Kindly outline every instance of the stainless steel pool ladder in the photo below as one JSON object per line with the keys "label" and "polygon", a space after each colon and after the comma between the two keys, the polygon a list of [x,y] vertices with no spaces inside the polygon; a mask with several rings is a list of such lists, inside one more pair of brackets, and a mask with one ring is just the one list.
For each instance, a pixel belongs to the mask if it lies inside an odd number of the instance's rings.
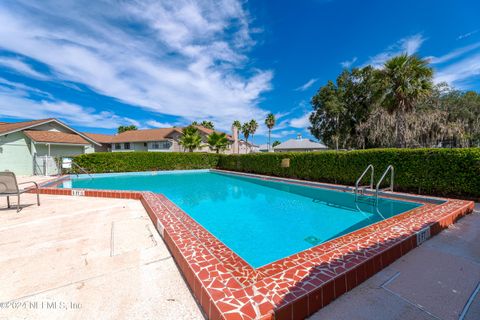
{"label": "stainless steel pool ladder", "polygon": [[360,186],[360,183],[365,175],[369,172],[367,171],[371,171],[370,182],[370,184],[369,185],[371,190],[373,190],[374,178],[374,166],[371,164],[369,164],[366,169],[365,169],[361,175],[357,180],[355,184],[355,201],[359,200],[358,199],[358,193],[364,194],[366,186]]}
{"label": "stainless steel pool ladder", "polygon": [[[394,189],[394,167],[391,165],[389,165],[384,172],[379,180],[376,185],[375,192],[375,202],[377,206],[378,204],[379,192],[382,191],[393,191]],[[391,174],[390,179],[390,186],[382,189],[380,189],[381,184],[386,177],[389,171],[390,171]]]}
{"label": "stainless steel pool ladder", "polygon": [[[87,171],[82,167],[77,164],[73,161],[71,163],[75,166],[81,171],[85,174],[86,174],[91,178],[93,178],[89,172]],[[76,173],[77,177],[79,176],[78,172],[77,175]]]}

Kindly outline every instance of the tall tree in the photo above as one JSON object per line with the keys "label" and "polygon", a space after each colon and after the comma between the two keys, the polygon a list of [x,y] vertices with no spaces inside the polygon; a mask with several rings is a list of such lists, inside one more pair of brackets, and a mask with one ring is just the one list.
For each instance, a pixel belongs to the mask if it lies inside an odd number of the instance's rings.
{"label": "tall tree", "polygon": [[122,125],[117,128],[117,133],[121,133],[123,132],[136,130],[138,129],[135,125],[131,125],[125,126]]}
{"label": "tall tree", "polygon": [[210,148],[218,153],[226,149],[229,143],[227,138],[226,133],[218,133],[214,131],[207,138],[207,142]]}
{"label": "tall tree", "polygon": [[269,129],[268,138],[268,150],[272,149],[271,148],[271,133],[272,129],[275,125],[276,121],[275,115],[273,113],[269,113],[271,114],[268,114],[265,120],[265,123],[268,129]]}
{"label": "tall tree", "polygon": [[431,85],[432,72],[424,60],[406,55],[401,55],[386,62],[386,66],[378,70],[370,66],[358,69],[343,70],[334,82],[330,81],[319,89],[313,97],[311,102],[314,110],[310,117],[311,126],[309,128],[312,134],[330,147],[355,148],[390,147],[396,146],[407,147],[459,147],[480,146],[480,93],[456,90],[445,84]]}
{"label": "tall tree", "polygon": [[341,145],[342,148],[348,148],[356,145],[358,136],[357,125],[361,123],[368,118],[369,114],[374,107],[379,104],[381,93],[377,78],[378,70],[368,66],[360,69],[345,70],[337,77],[336,82],[328,81],[326,85],[320,88],[316,94],[312,97],[311,103],[314,110],[310,117],[311,126],[309,128],[311,133],[318,139],[322,141],[330,147],[337,148]]}
{"label": "tall tree", "polygon": [[185,127],[182,131],[182,135],[180,139],[179,140],[179,144],[181,145],[190,152],[192,152],[196,149],[200,147],[202,144],[202,139],[199,133],[197,128],[192,125],[191,125],[187,127]]}
{"label": "tall tree", "polygon": [[250,123],[247,122],[243,124],[241,128],[241,131],[245,139],[245,141],[248,149],[248,139],[250,135],[250,131],[251,127],[250,128]]}
{"label": "tall tree", "polygon": [[395,142],[396,147],[406,147],[407,119],[406,121],[407,114],[414,110],[418,101],[430,95],[432,91],[433,81],[433,72],[432,68],[428,66],[427,60],[422,59],[414,55],[403,54],[392,58],[384,63],[384,67],[381,71],[380,80],[384,89],[384,100],[383,104],[390,113],[395,114],[396,135]]}
{"label": "tall tree", "polygon": [[256,120],[252,119],[249,123],[250,131],[250,133],[252,137],[252,142],[253,144],[254,133],[255,135],[257,128],[258,130],[258,124]]}
{"label": "tall tree", "polygon": [[214,129],[214,125],[212,121],[207,121],[205,120],[201,122],[200,125],[201,126],[205,127],[206,128],[214,130],[212,129]]}
{"label": "tall tree", "polygon": [[328,145],[333,146],[338,149],[340,139],[347,134],[346,126],[349,124],[345,119],[345,113],[346,107],[343,101],[336,85],[331,81],[329,81],[326,86],[322,87],[316,95],[312,99],[312,104],[315,110],[310,116],[310,121],[312,125],[310,128],[311,133]]}
{"label": "tall tree", "polygon": [[234,120],[232,124],[232,127],[236,127],[239,131],[241,130],[242,126],[241,122],[238,120]]}

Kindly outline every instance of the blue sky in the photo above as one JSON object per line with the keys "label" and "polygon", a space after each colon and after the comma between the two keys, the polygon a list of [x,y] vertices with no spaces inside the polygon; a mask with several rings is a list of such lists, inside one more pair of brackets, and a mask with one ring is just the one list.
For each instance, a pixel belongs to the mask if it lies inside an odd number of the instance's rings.
{"label": "blue sky", "polygon": [[0,5],[0,122],[55,117],[84,132],[113,133],[118,125],[134,124],[141,128],[148,128],[187,124],[194,120],[212,120],[219,129],[228,130],[234,119],[245,121],[254,118],[261,124],[254,138],[256,143],[265,143],[267,130],[262,121],[267,113],[272,112],[279,118],[272,137],[281,141],[300,133],[308,137],[308,116],[311,109],[309,102],[315,91],[329,79],[334,79],[344,67],[357,67],[369,64],[379,67],[389,57],[405,52],[429,58],[435,70],[435,82],[445,81],[461,89],[480,91],[480,3],[476,1],[354,1],[340,0],[266,1],[208,0],[136,1],[75,1],[57,0],[35,1],[4,1]]}

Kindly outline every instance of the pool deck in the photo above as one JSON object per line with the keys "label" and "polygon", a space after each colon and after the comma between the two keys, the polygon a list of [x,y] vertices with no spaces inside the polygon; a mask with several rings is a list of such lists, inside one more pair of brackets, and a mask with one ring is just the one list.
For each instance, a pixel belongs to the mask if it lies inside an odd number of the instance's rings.
{"label": "pool deck", "polygon": [[[474,294],[475,290],[480,284],[480,204],[477,203],[474,212],[410,252],[360,285],[336,300],[310,317],[310,320],[332,319],[341,320],[357,319],[362,320],[383,320],[412,319],[432,320],[437,319],[448,320],[459,319],[463,312],[464,320],[480,319],[480,293]],[[466,305],[470,298],[471,302],[470,308],[466,309]]]}
{"label": "pool deck", "polygon": [[[34,194],[23,194],[21,204],[26,205],[19,214],[13,209],[6,209],[6,198],[0,198],[0,285],[0,303],[15,302],[14,304],[0,306],[0,319],[204,319],[202,314],[166,247],[140,202],[138,200],[41,195],[41,206],[37,208]],[[31,177],[18,180],[31,180]],[[11,199],[13,205],[17,199]]]}
{"label": "pool deck", "polygon": [[[15,301],[23,304],[0,308],[0,319],[32,318],[51,319],[116,318],[203,319],[201,312],[165,245],[150,221],[144,208],[138,200],[41,195],[42,206],[28,205],[18,215],[13,209],[7,210],[6,203],[0,203],[0,302]],[[478,319],[480,314],[480,296],[471,297],[480,280],[480,213],[474,212],[432,239],[411,251],[357,287],[337,299],[313,315],[313,319],[457,319],[470,298],[472,303],[464,319]],[[34,204],[34,195],[23,195],[24,204]],[[58,303],[49,309],[38,307],[41,302]],[[480,210],[478,203],[475,210]]]}

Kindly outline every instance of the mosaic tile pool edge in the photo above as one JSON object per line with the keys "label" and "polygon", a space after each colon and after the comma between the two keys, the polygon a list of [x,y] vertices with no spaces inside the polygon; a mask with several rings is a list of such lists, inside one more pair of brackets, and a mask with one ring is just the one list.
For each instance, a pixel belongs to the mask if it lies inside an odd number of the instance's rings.
{"label": "mosaic tile pool edge", "polygon": [[[444,204],[422,206],[376,225],[373,229],[364,228],[345,236],[336,239],[256,270],[243,264],[240,258],[226,247],[212,235],[197,224],[185,213],[162,195],[144,192],[93,190],[83,190],[82,196],[134,199],[141,201],[175,259],[193,293],[207,316],[211,319],[302,319],[318,310],[345,292],[350,290],[412,249],[417,246],[417,233],[428,227],[432,236],[473,210],[473,202],[447,199]],[[43,188],[40,193],[51,194],[72,195],[74,189]]]}

